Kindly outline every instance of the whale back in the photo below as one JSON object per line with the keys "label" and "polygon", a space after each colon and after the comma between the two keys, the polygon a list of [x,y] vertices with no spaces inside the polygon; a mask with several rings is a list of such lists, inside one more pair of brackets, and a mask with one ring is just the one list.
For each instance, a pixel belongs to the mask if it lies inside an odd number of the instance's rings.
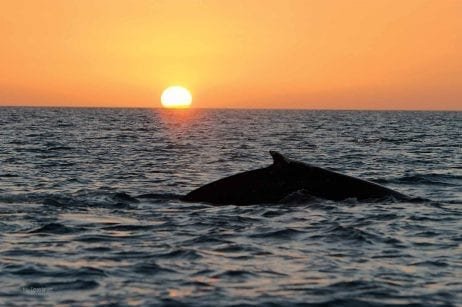
{"label": "whale back", "polygon": [[274,177],[272,173],[272,167],[253,170],[237,174],[212,182],[192,191],[183,197],[182,200],[189,201],[195,201],[219,204],[251,204],[265,202],[277,202],[280,198],[280,189],[277,185],[276,181],[270,179]]}
{"label": "whale back", "polygon": [[289,159],[277,151],[269,151],[273,159],[273,164],[267,167],[239,173],[207,184],[185,195],[181,200],[204,202],[216,204],[235,204],[239,205],[262,203],[271,203],[278,202],[293,192],[301,191],[315,197],[338,201],[350,198],[355,198],[359,200],[384,198],[391,196],[401,199],[407,196],[375,183],[302,162]]}

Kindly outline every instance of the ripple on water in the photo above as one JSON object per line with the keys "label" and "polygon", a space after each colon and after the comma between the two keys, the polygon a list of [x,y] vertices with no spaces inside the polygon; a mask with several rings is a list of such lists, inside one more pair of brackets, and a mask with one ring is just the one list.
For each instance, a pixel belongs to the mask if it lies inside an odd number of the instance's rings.
{"label": "ripple on water", "polygon": [[125,231],[130,232],[135,231],[147,231],[152,229],[155,227],[152,225],[129,225],[117,224],[119,225],[114,225],[102,227],[102,229],[106,230],[121,231]]}
{"label": "ripple on water", "polygon": [[357,227],[349,225],[343,226],[338,224],[334,225],[327,229],[327,235],[330,240],[337,241],[344,241],[346,240],[354,244],[373,244],[378,241],[384,241],[380,236],[361,229]]}
{"label": "ripple on water", "polygon": [[223,279],[225,279],[234,282],[240,282],[254,277],[257,276],[256,274],[245,270],[227,270],[213,275],[212,274],[212,278]]}
{"label": "ripple on water", "polygon": [[276,230],[272,231],[262,232],[251,234],[250,233],[249,237],[264,239],[290,240],[295,239],[299,236],[305,233],[302,231],[295,229],[291,228],[287,228],[285,229]]}
{"label": "ripple on water", "polygon": [[146,262],[140,262],[134,265],[132,269],[133,269],[133,271],[141,274],[150,275],[166,273],[167,274],[176,273],[176,271],[172,269],[166,268],[158,264],[153,261],[150,261]]}
{"label": "ripple on water", "polygon": [[85,228],[81,227],[74,227],[66,226],[60,223],[49,223],[29,231],[29,233],[36,234],[65,234],[81,232],[86,230]]}
{"label": "ripple on water", "polygon": [[[195,115],[157,110],[0,108],[0,180],[0,305],[145,306],[411,306],[458,306],[462,300],[460,248],[462,241],[460,134],[461,112],[368,112],[195,110]],[[281,150],[290,157],[382,183],[403,193],[418,197],[411,202],[388,200],[366,203],[351,200],[336,202],[308,198],[301,193],[295,193],[281,203],[256,206],[212,206],[200,203],[182,203],[179,198],[195,187],[237,172],[266,166],[272,163],[267,150]]]}
{"label": "ripple on water", "polygon": [[77,279],[72,281],[52,282],[42,282],[44,283],[35,282],[29,283],[24,286],[25,289],[49,289],[49,291],[70,291],[87,290],[91,290],[96,288],[99,286],[98,282],[91,280],[83,280]]}

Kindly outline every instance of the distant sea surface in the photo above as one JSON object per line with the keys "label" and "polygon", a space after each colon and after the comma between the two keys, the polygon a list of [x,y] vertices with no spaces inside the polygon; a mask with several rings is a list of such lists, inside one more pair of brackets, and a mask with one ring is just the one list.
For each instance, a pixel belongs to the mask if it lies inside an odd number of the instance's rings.
{"label": "distant sea surface", "polygon": [[[81,306],[171,305],[214,306],[250,305],[267,306],[462,306],[462,112],[409,112],[250,110],[190,110],[26,108],[0,108],[0,306],[74,305]],[[200,203],[182,203],[178,197],[208,182],[239,172],[266,166],[272,163],[268,150],[277,150],[289,157],[380,183],[408,195],[423,198],[417,203],[388,201],[359,203],[353,199],[342,202],[295,199],[282,203],[239,207],[232,205],[216,207]]]}

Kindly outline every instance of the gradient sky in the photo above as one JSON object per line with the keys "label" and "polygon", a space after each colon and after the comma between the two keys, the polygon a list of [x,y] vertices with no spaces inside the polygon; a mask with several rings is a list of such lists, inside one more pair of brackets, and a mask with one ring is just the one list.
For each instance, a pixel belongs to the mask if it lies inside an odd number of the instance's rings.
{"label": "gradient sky", "polygon": [[235,0],[231,1],[207,0],[0,0],[0,105],[112,106],[123,107],[160,107],[160,93],[168,85],[179,84],[191,89],[194,107],[294,108],[339,109],[440,109],[462,110],[462,0]]}

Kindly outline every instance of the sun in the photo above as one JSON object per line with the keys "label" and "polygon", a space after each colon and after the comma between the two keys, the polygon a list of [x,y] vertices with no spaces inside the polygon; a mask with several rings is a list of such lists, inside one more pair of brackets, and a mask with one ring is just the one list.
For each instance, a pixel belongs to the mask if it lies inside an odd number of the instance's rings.
{"label": "sun", "polygon": [[188,108],[192,102],[192,98],[191,94],[188,89],[181,86],[170,86],[164,90],[161,96],[161,103],[164,108]]}

